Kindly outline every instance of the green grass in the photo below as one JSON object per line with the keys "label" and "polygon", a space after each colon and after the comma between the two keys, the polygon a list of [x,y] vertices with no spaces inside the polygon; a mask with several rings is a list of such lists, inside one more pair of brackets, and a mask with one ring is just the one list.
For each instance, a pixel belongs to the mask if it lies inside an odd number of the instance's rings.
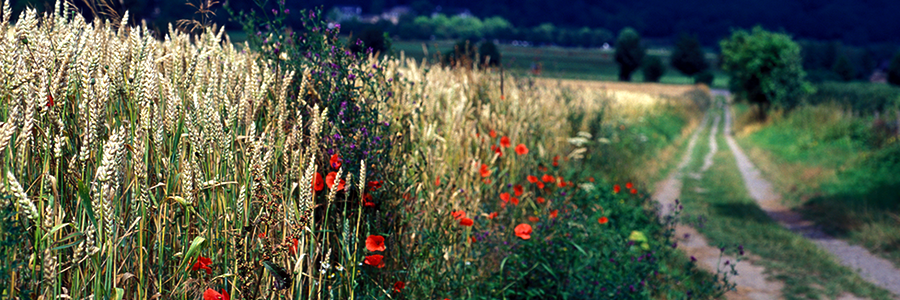
{"label": "green grass", "polygon": [[[766,267],[773,277],[785,283],[783,293],[787,299],[814,299],[824,296],[832,298],[846,292],[877,299],[889,299],[889,294],[867,283],[848,269],[839,265],[829,254],[804,238],[788,231],[772,220],[758,207],[746,191],[735,160],[721,134],[716,138],[720,150],[713,156],[714,164],[699,180],[685,176],[682,197],[685,208],[686,220],[706,236],[712,245],[734,247],[740,244],[753,255],[761,257],[758,263]],[[710,128],[702,132],[686,174],[699,170],[703,163],[702,159],[709,151],[708,139]]]}
{"label": "green grass", "polygon": [[872,117],[854,117],[842,112],[841,108],[835,105],[819,105],[799,108],[787,116],[776,116],[758,130],[739,139],[739,143],[750,150],[751,157],[767,176],[774,178],[773,184],[785,197],[786,203],[798,207],[808,219],[813,220],[829,233],[864,246],[873,252],[882,255],[900,266],[900,178],[895,174],[900,174],[900,143],[896,143],[896,137],[884,136],[877,128]]}
{"label": "green grass", "polygon": [[[611,81],[618,81],[618,66],[614,60],[613,50],[552,47],[518,47],[502,44],[497,46],[501,53],[504,66],[511,72],[523,75],[529,74],[532,63],[540,63],[542,67],[542,77],[568,79]],[[393,49],[398,55],[402,52],[407,56],[419,60],[427,58],[431,61],[436,61],[436,54],[452,48],[455,41],[394,41]],[[693,79],[684,75],[667,65],[667,70],[660,82],[671,84],[693,84]],[[713,83],[714,88],[727,88],[727,76],[720,70],[714,70],[715,79]],[[662,57],[664,62],[668,61],[668,51],[658,50],[650,50],[648,54]],[[643,82],[643,75],[639,69],[632,76],[632,82]],[[423,43],[427,49],[427,54],[423,47]]]}

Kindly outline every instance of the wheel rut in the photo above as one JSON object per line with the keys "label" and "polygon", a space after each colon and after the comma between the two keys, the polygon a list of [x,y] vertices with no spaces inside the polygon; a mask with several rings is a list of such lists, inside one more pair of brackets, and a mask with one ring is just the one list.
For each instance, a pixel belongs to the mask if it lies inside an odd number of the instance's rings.
{"label": "wheel rut", "polygon": [[[698,261],[698,266],[712,273],[716,273],[720,270],[730,270],[726,262],[733,264],[738,274],[729,280],[736,284],[736,289],[725,294],[728,299],[760,299],[781,299],[781,291],[784,283],[767,279],[765,268],[753,264],[747,260],[738,261],[734,256],[722,255],[718,248],[710,245],[707,241],[697,230],[690,226],[678,223],[675,227],[675,234],[679,249]],[[656,188],[653,197],[660,205],[660,217],[666,218],[671,216],[677,204],[677,200],[680,196],[683,184],[682,180],[685,169],[690,163],[693,151],[701,132],[705,130],[711,114],[707,112],[697,129],[693,133],[688,143],[687,150],[677,166],[666,179],[656,184]],[[712,155],[717,147],[715,140],[721,116],[717,114],[710,136],[710,145],[713,151],[706,156],[703,171],[712,166]],[[693,176],[702,176],[702,174],[689,174]]]}
{"label": "wheel rut", "polygon": [[858,273],[863,279],[892,293],[896,299],[900,299],[900,272],[890,261],[874,255],[861,246],[851,245],[844,241],[827,235],[812,222],[804,219],[800,213],[791,210],[782,204],[780,195],[774,191],[772,184],[763,178],[761,174],[737,144],[734,139],[731,131],[732,117],[727,105],[724,109],[725,121],[725,139],[735,158],[746,188],[750,195],[762,210],[771,218],[787,229],[808,239],[830,253],[843,265]]}

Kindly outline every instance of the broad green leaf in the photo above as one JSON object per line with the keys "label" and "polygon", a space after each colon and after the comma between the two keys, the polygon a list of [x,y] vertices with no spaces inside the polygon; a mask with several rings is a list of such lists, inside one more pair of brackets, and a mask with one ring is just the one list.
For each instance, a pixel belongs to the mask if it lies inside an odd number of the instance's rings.
{"label": "broad green leaf", "polygon": [[188,260],[193,258],[197,256],[202,249],[202,248],[206,243],[206,238],[198,236],[194,238],[188,250],[182,259],[182,261],[179,267],[179,270],[183,270]]}

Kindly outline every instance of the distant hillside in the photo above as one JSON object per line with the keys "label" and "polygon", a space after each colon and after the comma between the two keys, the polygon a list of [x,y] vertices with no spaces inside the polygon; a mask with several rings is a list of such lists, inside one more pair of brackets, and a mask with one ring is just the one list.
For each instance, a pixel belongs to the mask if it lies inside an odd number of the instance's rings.
{"label": "distant hillside", "polygon": [[501,16],[517,26],[531,27],[548,22],[560,27],[578,27],[605,28],[615,32],[626,26],[634,27],[646,37],[672,37],[683,31],[698,34],[705,44],[711,44],[729,33],[732,27],[749,28],[758,24],[772,30],[783,29],[798,38],[825,40],[840,40],[847,44],[900,43],[900,18],[896,17],[900,9],[900,1],[884,0],[859,1],[845,0],[744,0],[728,1],[684,0],[678,1],[662,0],[601,1],[573,0],[569,1],[549,0],[496,0],[492,1],[470,0],[346,0],[338,1],[313,0],[302,2],[308,6],[352,5],[361,7],[365,14],[399,5],[406,5],[421,9],[440,6],[444,8],[466,8],[478,17]]}
{"label": "distant hillside", "polygon": [[[683,0],[678,1],[666,0],[597,1],[581,0],[496,0],[490,1],[472,0],[293,0],[286,1],[289,8],[295,12],[302,8],[323,6],[327,10],[335,6],[358,6],[363,14],[377,14],[399,5],[409,6],[416,14],[430,14],[439,8],[446,13],[468,9],[474,16],[482,17],[501,16],[517,27],[534,27],[543,23],[551,23],[557,27],[579,28],[584,27],[607,29],[614,33],[627,26],[635,27],[645,38],[671,38],[682,32],[697,34],[705,45],[711,46],[730,32],[730,28],[748,28],[759,24],[770,30],[784,30],[798,39],[839,40],[846,44],[857,45],[880,43],[900,44],[900,0],[868,0],[864,1],[842,0],[739,0],[729,1]],[[185,2],[197,3],[201,0],[129,0],[111,2],[121,11],[129,8],[133,19],[145,19],[164,28],[166,23],[179,19],[195,17],[193,8],[186,6]],[[11,1],[16,12],[32,2],[40,7],[53,2],[40,0]],[[229,0],[235,8],[248,10],[255,7],[252,1]],[[227,22],[228,13],[217,4],[215,22],[221,24]],[[229,28],[240,29],[235,23],[230,23]],[[276,1],[269,0],[269,6]]]}

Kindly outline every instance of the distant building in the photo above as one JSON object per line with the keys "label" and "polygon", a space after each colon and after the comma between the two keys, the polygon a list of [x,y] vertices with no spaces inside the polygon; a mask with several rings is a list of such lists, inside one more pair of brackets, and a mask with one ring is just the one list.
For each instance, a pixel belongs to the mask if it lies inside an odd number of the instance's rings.
{"label": "distant building", "polygon": [[438,14],[443,14],[448,17],[451,17],[455,16],[463,18],[467,18],[475,16],[466,8],[444,8],[439,5],[435,7],[434,11],[431,16],[434,17]]}
{"label": "distant building", "polygon": [[404,15],[412,13],[412,9],[408,6],[396,6],[392,8],[385,10],[381,15],[381,20],[386,20],[394,24],[394,25],[398,24],[400,18]]}
{"label": "distant building", "polygon": [[335,6],[329,15],[329,17],[333,19],[333,21],[338,23],[360,19],[362,11],[361,7],[357,6]]}
{"label": "distant building", "polygon": [[869,78],[869,81],[875,83],[887,83],[887,75],[884,71],[880,69],[875,69]]}

